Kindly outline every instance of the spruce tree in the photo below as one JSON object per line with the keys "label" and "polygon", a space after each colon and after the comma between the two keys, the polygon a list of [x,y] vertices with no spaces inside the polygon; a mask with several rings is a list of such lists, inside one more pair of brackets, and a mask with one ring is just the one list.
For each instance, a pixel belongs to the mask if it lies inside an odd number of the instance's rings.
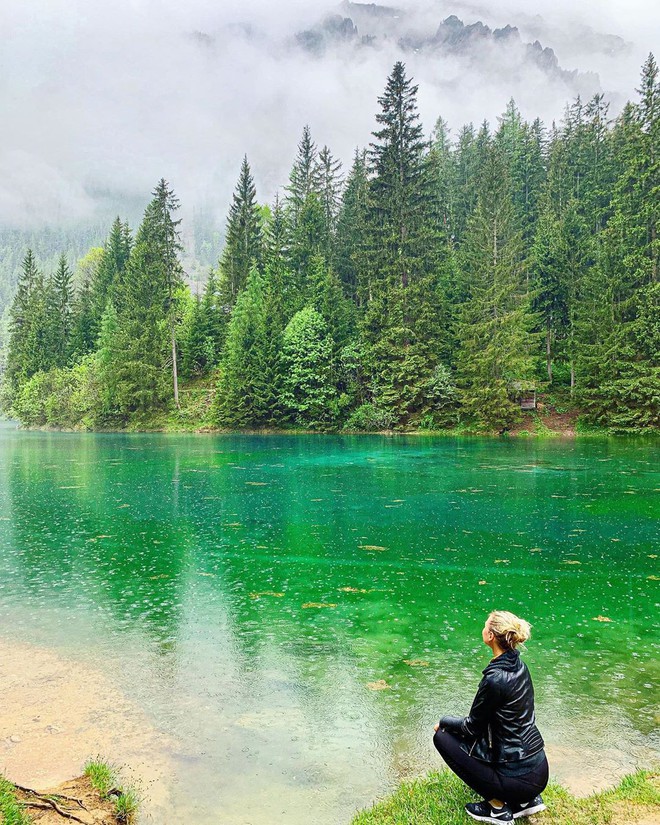
{"label": "spruce tree", "polygon": [[66,365],[70,353],[73,322],[73,304],[74,294],[72,281],[73,275],[68,265],[65,255],[62,253],[50,285],[50,291],[52,295],[53,311],[53,318],[51,324],[53,335],[53,359],[55,366],[62,367]]}
{"label": "spruce tree", "polygon": [[457,243],[461,243],[466,230],[468,221],[475,208],[477,199],[477,186],[480,174],[479,165],[479,155],[477,150],[475,130],[473,124],[468,124],[462,128],[459,134],[455,151],[456,183],[453,235]]}
{"label": "spruce tree", "polygon": [[326,260],[330,265],[334,260],[336,227],[343,186],[342,167],[341,161],[334,158],[328,147],[324,146],[320,151],[318,157],[319,192],[323,214],[323,234],[321,250]]}
{"label": "spruce tree", "polygon": [[356,149],[352,166],[348,176],[337,220],[337,235],[335,257],[335,267],[344,289],[345,295],[360,306],[364,306],[369,299],[368,270],[366,263],[369,233],[369,183],[365,152]]}
{"label": "spruce tree", "polygon": [[226,335],[228,320],[228,315],[222,303],[222,298],[220,290],[220,280],[214,270],[211,270],[204,288],[201,301],[201,309],[204,334],[206,358],[206,370],[211,369],[217,366],[220,361]]}
{"label": "spruce tree", "polygon": [[[588,302],[583,309],[584,341],[580,362],[580,371],[583,378],[582,397],[592,421],[625,430],[660,426],[660,351],[655,348],[655,335],[644,335],[642,319],[652,319],[657,311],[657,285],[660,279],[659,197],[660,189],[660,88],[657,64],[652,53],[643,66],[639,97],[631,119],[624,109],[621,173],[615,187],[612,203],[612,215],[605,230],[598,264],[591,279]],[[590,316],[585,311],[589,304],[595,311]]]}
{"label": "spruce tree", "polygon": [[130,255],[125,276],[120,281],[115,291],[115,297],[118,320],[118,348],[123,357],[118,362],[121,407],[127,413],[136,410],[144,411],[163,402],[167,396],[164,370],[171,370],[175,404],[178,402],[178,387],[176,346],[177,300],[182,284],[182,271],[178,256],[181,249],[178,227],[180,222],[172,217],[179,204],[168,183],[162,178],[153,193],[153,199],[147,207]]}
{"label": "spruce tree", "polygon": [[233,307],[241,290],[245,287],[249,273],[253,265],[261,266],[262,257],[262,221],[260,209],[256,197],[256,188],[246,155],[242,162],[238,180],[234,191],[227,221],[226,241],[220,263],[222,302],[229,308]]}
{"label": "spruce tree", "polygon": [[220,426],[235,428],[258,427],[267,425],[271,419],[274,390],[273,381],[274,365],[269,357],[270,349],[267,328],[268,309],[263,275],[254,266],[249,275],[246,287],[239,295],[229,323],[224,353],[216,396],[214,416]]}
{"label": "spruce tree", "polygon": [[42,278],[32,249],[28,249],[22,262],[21,272],[9,316],[9,343],[7,359],[6,376],[7,392],[10,402],[18,391],[21,384],[36,372],[33,348],[35,333],[34,329],[35,317],[34,309],[36,288]]}
{"label": "spruce tree", "polygon": [[[306,298],[308,269],[310,261],[317,253],[327,255],[329,237],[326,219],[326,194],[323,190],[323,176],[319,160],[319,153],[316,145],[312,139],[309,127],[305,126],[299,143],[296,157],[289,176],[284,206],[288,238],[288,250],[289,266],[295,278],[295,288],[300,294],[303,302]],[[333,162],[328,152],[328,158]]]}
{"label": "spruce tree", "polygon": [[92,305],[94,317],[94,326],[97,333],[100,328],[100,323],[108,301],[113,300],[114,290],[124,276],[130,255],[132,243],[130,228],[117,217],[112,226],[100,259],[93,273],[90,284]]}
{"label": "spruce tree", "polygon": [[458,333],[459,337],[458,370],[463,389],[462,398],[466,413],[479,425],[490,429],[505,430],[513,424],[518,414],[515,397],[534,376],[533,354],[538,343],[531,333],[534,321],[530,308],[530,295],[525,283],[522,235],[512,200],[506,160],[496,145],[490,145],[476,208],[469,224],[461,259],[467,299],[460,310]]}
{"label": "spruce tree", "polygon": [[369,269],[370,299],[364,314],[363,331],[376,403],[387,406],[399,422],[406,423],[416,414],[422,388],[440,359],[448,357],[449,342],[447,309],[445,299],[449,265],[449,239],[438,222],[439,208],[428,152],[417,110],[417,88],[407,76],[401,62],[395,65],[380,100],[381,110],[376,117],[379,127],[375,132],[369,155],[371,175]]}

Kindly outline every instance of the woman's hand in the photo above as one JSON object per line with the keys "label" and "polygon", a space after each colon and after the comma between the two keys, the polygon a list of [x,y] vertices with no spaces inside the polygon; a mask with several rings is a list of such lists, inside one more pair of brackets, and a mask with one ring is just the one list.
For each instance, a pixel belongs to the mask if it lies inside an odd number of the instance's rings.
{"label": "woman's hand", "polygon": [[434,731],[437,732],[440,726],[438,722],[434,727]]}

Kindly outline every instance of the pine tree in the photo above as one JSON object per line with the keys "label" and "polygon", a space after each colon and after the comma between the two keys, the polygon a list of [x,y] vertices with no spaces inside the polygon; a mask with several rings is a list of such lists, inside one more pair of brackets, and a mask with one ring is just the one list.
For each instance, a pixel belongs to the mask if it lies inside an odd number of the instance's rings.
{"label": "pine tree", "polygon": [[341,282],[332,268],[327,265],[324,257],[319,255],[312,259],[310,266],[310,289],[312,304],[325,321],[329,335],[333,342],[333,352],[332,365],[335,370],[338,365],[341,350],[348,344],[355,330],[355,316],[354,305],[344,296]]}
{"label": "pine tree", "polygon": [[73,299],[72,324],[70,343],[71,361],[77,361],[95,349],[97,342],[98,329],[93,301],[91,283],[89,279],[85,278],[80,285]]}
{"label": "pine tree", "polygon": [[6,372],[6,386],[10,403],[22,384],[36,371],[33,351],[34,341],[34,306],[35,292],[41,277],[33,251],[28,249],[24,258],[15,296],[10,310],[9,331],[9,342]]}
{"label": "pine tree", "polygon": [[530,310],[530,297],[524,278],[522,237],[512,199],[506,161],[496,145],[490,146],[476,209],[470,221],[462,255],[463,278],[466,284],[467,299],[460,311],[458,369],[463,386],[463,403],[468,415],[480,425],[490,429],[505,430],[511,426],[517,417],[517,410],[514,400],[516,392],[525,388],[525,383],[534,379],[533,353],[537,345],[531,331],[534,320]]}
{"label": "pine tree", "polygon": [[[584,324],[583,346],[579,366],[582,378],[582,396],[592,421],[625,430],[660,426],[660,350],[656,349],[654,335],[644,333],[640,319],[652,319],[657,309],[657,285],[660,280],[660,240],[658,230],[660,219],[660,87],[657,65],[652,53],[643,66],[639,100],[632,111],[624,110],[621,173],[615,187],[612,205],[612,216],[609,220],[583,312]],[[589,316],[585,311],[588,306],[595,311]]]}
{"label": "pine tree", "polygon": [[439,116],[433,131],[430,155],[430,159],[439,208],[439,219],[445,233],[449,236],[453,235],[455,218],[455,204],[457,184],[457,167],[451,149],[450,133],[447,122]]}
{"label": "pine tree", "polygon": [[305,126],[289,178],[284,206],[288,237],[288,250],[289,266],[295,278],[295,288],[300,294],[302,303],[306,300],[308,270],[311,259],[318,254],[327,255],[329,234],[327,230],[325,196],[323,189],[323,178],[317,146],[312,139],[309,127]]}
{"label": "pine tree", "polygon": [[125,276],[120,281],[115,292],[115,297],[118,320],[118,350],[124,354],[118,364],[121,408],[127,413],[149,409],[163,402],[166,397],[164,371],[167,367],[171,370],[175,403],[178,403],[178,387],[176,345],[177,302],[182,283],[182,271],[178,256],[181,249],[178,228],[180,221],[173,218],[172,214],[180,206],[167,181],[161,179],[153,193],[153,199],[147,207],[130,255]]}
{"label": "pine tree", "polygon": [[375,132],[369,155],[371,174],[369,273],[370,299],[365,311],[363,329],[376,403],[387,406],[401,423],[407,423],[415,413],[423,386],[441,358],[448,358],[448,321],[445,298],[449,264],[448,238],[439,224],[439,206],[427,149],[417,111],[417,88],[406,76],[403,63],[396,63],[380,101],[381,109],[376,118],[380,128]]}
{"label": "pine tree", "polygon": [[456,242],[460,243],[464,236],[468,221],[475,208],[477,199],[477,183],[479,179],[479,157],[476,142],[476,137],[473,124],[468,124],[460,130],[455,153],[456,177],[456,187],[453,235]]}
{"label": "pine tree", "polygon": [[50,325],[52,332],[53,361],[55,366],[62,367],[66,365],[70,351],[73,320],[73,275],[68,265],[65,255],[61,255],[55,272],[51,281],[49,291],[52,297],[52,320]]}
{"label": "pine tree", "polygon": [[334,260],[336,231],[338,214],[343,186],[343,180],[341,170],[342,166],[341,161],[334,158],[328,147],[324,146],[318,154],[318,169],[320,197],[324,220],[323,227],[323,236],[321,244],[321,250],[326,260],[330,265]]}
{"label": "pine tree", "polygon": [[187,295],[186,305],[184,309],[180,328],[178,336],[181,361],[181,377],[191,378],[201,375],[206,371],[207,363],[207,354],[202,301],[199,295]]}
{"label": "pine tree", "polygon": [[105,424],[111,423],[119,416],[120,394],[118,385],[122,371],[123,354],[118,347],[120,340],[119,322],[118,315],[112,300],[108,300],[101,320],[97,342],[98,347],[92,358],[98,374],[98,385],[100,389],[100,396],[96,413],[97,422]]}
{"label": "pine tree", "polygon": [[266,280],[269,286],[269,297],[272,313],[278,325],[285,326],[290,317],[304,305],[304,294],[298,279],[292,271],[291,263],[289,230],[284,206],[277,195],[265,231],[264,255]]}
{"label": "pine tree", "polygon": [[201,302],[202,317],[204,334],[206,359],[206,368],[211,369],[217,366],[220,361],[226,335],[228,320],[228,315],[222,303],[222,297],[220,291],[220,281],[215,272],[211,270],[204,289]]}
{"label": "pine tree", "polygon": [[299,222],[300,214],[307,199],[312,193],[318,194],[321,189],[321,175],[319,166],[317,146],[312,139],[310,127],[306,125],[299,143],[296,157],[289,176],[289,182],[286,188],[286,197],[285,202],[288,221],[294,229]]}
{"label": "pine tree", "polygon": [[260,209],[256,197],[256,188],[246,155],[242,162],[238,181],[235,188],[227,222],[226,240],[220,264],[222,301],[228,308],[233,307],[241,290],[245,288],[249,272],[253,265],[261,266],[262,257],[262,221]]}
{"label": "pine tree", "polygon": [[335,257],[335,268],[343,286],[345,294],[357,304],[363,306],[368,302],[370,293],[366,262],[369,233],[370,193],[365,152],[356,150],[352,167],[349,173],[337,221],[337,237]]}
{"label": "pine tree", "polygon": [[272,419],[275,365],[271,361],[267,321],[268,308],[263,275],[254,267],[250,272],[246,287],[239,295],[228,328],[224,354],[221,366],[221,373],[216,396],[214,417],[221,426],[235,428],[258,427],[267,425]]}
{"label": "pine tree", "polygon": [[117,217],[113,223],[100,260],[94,271],[90,285],[95,330],[97,333],[108,301],[113,300],[114,290],[124,276],[129,259],[132,243],[130,228]]}

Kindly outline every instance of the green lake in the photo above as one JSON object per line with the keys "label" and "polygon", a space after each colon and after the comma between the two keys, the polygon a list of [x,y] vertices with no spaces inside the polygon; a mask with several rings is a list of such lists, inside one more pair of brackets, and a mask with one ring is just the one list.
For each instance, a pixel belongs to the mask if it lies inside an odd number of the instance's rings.
{"label": "green lake", "polygon": [[[488,656],[479,636],[486,614],[495,608],[512,610],[532,622],[534,631],[525,656],[535,681],[538,719],[555,776],[570,783],[607,781],[660,757],[659,714],[660,441],[629,439],[556,440],[352,437],[264,437],[25,433],[0,429],[0,614],[3,640],[47,649],[102,672],[144,713],[153,729],[166,737],[170,774],[154,794],[145,789],[146,823],[339,825],[401,780],[441,766],[430,739],[441,713],[466,713]],[[145,761],[163,756],[145,746]]]}

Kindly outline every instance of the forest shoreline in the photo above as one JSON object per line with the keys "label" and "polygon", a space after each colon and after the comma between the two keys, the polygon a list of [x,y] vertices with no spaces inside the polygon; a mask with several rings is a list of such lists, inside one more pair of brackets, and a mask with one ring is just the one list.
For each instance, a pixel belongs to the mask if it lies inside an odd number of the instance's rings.
{"label": "forest shoreline", "polygon": [[508,431],[500,432],[462,425],[433,429],[427,429],[419,427],[371,430],[327,427],[315,429],[299,427],[252,427],[240,428],[216,427],[202,417],[187,417],[185,411],[163,410],[136,418],[124,426],[106,427],[85,426],[67,427],[45,424],[23,425],[17,422],[17,429],[26,432],[45,432],[115,434],[148,433],[204,435],[297,436],[372,436],[376,435],[392,438],[404,436],[415,436],[421,438],[553,438],[568,439],[601,437],[658,436],[660,431],[656,429],[638,430],[631,432],[619,431],[610,427],[585,426],[580,419],[581,411],[574,409],[564,412],[540,407],[535,411],[523,412],[517,422]]}

